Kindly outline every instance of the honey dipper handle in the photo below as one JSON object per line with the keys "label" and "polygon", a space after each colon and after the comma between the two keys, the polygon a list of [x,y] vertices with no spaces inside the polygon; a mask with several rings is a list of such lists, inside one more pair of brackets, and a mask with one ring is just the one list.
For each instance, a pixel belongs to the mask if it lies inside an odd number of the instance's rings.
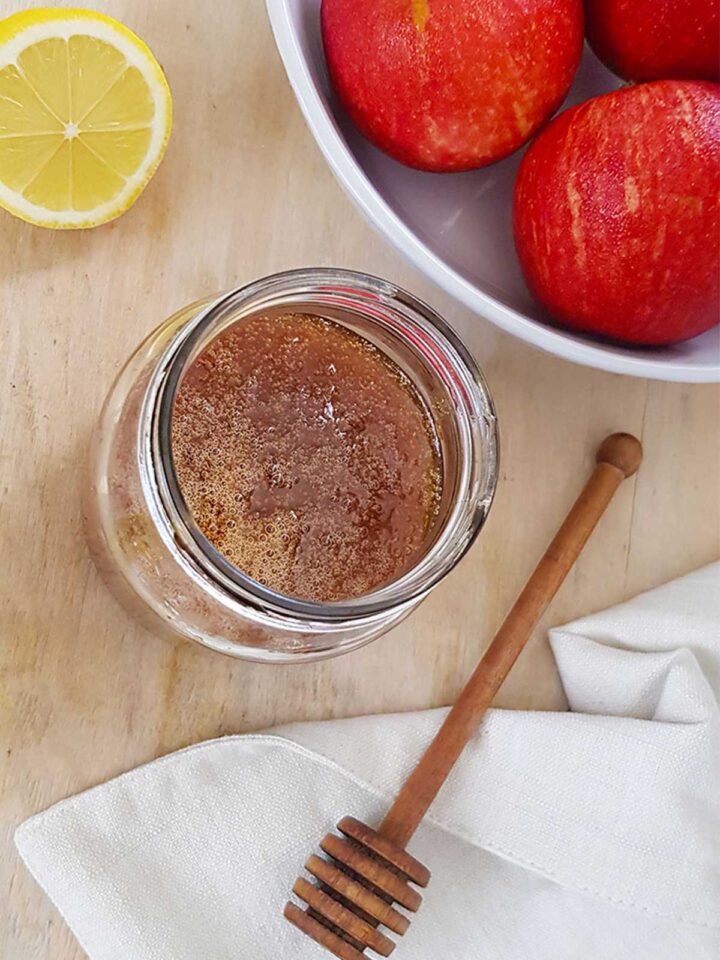
{"label": "honey dipper handle", "polygon": [[401,790],[379,829],[380,833],[403,848],[407,844],[467,743],[476,732],[483,716],[528,639],[532,631],[567,575],[623,479],[635,473],[642,459],[642,449],[638,439],[620,432],[607,437],[598,450],[596,466],[586,485],[531,576],[434,739]]}

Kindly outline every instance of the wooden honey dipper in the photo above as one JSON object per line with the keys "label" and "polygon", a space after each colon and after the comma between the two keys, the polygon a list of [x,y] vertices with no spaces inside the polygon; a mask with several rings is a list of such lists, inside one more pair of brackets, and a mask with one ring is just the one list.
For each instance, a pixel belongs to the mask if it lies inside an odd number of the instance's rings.
{"label": "wooden honey dipper", "polygon": [[428,869],[404,850],[468,741],[477,731],[484,714],[541,617],[579,555],[621,482],[636,472],[642,460],[642,444],[631,435],[620,433],[607,437],[598,449],[594,471],[429,747],[405,783],[377,831],[348,816],[337,823],[341,836],[329,833],[319,845],[329,860],[312,854],[304,866],[317,882],[299,877],[292,890],[308,907],[304,910],[289,901],[283,913],[290,922],[342,960],[367,960],[366,948],[388,957],[397,944],[378,928],[382,925],[399,936],[407,931],[410,921],[394,904],[414,913],[423,901],[415,886],[426,887],[431,876]]}

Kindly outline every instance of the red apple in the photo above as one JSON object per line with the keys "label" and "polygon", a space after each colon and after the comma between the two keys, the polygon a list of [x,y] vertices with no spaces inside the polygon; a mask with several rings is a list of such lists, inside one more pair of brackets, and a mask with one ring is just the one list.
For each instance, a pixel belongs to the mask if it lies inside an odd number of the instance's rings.
{"label": "red apple", "polygon": [[623,88],[563,112],[539,135],[524,157],[517,176],[514,200],[514,230],[518,255],[530,289],[560,325],[638,344],[665,344],[690,338],[712,327],[720,318],[720,87],[704,81],[665,80]]}
{"label": "red apple", "polygon": [[588,41],[598,57],[619,76],[636,81],[673,78],[719,80],[720,76],[720,5],[717,0],[585,0]]}
{"label": "red apple", "polygon": [[570,87],[579,62],[583,39],[582,0],[370,0],[323,0],[321,12],[323,38],[330,78],[343,104],[360,131],[379,147],[404,164],[430,171],[458,171],[484,166],[509,155],[529,139],[560,105]]}

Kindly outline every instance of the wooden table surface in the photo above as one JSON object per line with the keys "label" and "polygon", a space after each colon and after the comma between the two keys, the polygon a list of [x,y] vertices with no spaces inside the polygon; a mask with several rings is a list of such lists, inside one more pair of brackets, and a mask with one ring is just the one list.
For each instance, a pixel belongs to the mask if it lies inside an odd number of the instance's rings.
{"label": "wooden table surface", "polygon": [[[95,6],[123,20],[149,43],[166,69],[175,99],[175,127],[166,158],[149,188],[130,212],[113,224],[87,232],[52,233],[0,214],[0,463],[0,549],[4,567],[0,595],[0,956],[5,960],[76,960],[84,955],[16,857],[11,836],[18,822],[56,801],[188,743],[283,722],[436,706],[452,701],[588,472],[597,442],[611,430],[628,430],[642,438],[647,458],[637,479],[626,484],[548,614],[551,625],[602,608],[718,557],[720,532],[720,392],[716,386],[687,386],[625,378],[576,366],[531,349],[458,305],[418,274],[366,225],[335,182],[306,130],[277,56],[261,0],[157,0],[97,0]],[[88,440],[110,380],[141,338],[174,309],[190,301],[275,271],[303,265],[338,265],[380,274],[413,290],[443,313],[467,341],[484,369],[496,399],[502,438],[502,470],[495,506],[480,540],[456,570],[415,614],[394,632],[359,652],[320,664],[282,667],[239,663],[181,641],[174,644],[145,631],[114,603],[87,558],[78,504]],[[537,631],[497,701],[504,707],[562,710],[563,697],[543,631]],[[29,4],[4,0],[3,14]]]}

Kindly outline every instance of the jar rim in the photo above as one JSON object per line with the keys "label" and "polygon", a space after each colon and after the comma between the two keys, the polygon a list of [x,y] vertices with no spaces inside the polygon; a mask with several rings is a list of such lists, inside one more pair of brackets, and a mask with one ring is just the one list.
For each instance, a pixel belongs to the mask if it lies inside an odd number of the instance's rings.
{"label": "jar rim", "polygon": [[[273,274],[227,292],[206,306],[174,334],[157,367],[147,391],[143,419],[151,426],[146,432],[148,461],[152,468],[160,502],[177,543],[205,573],[236,600],[249,603],[272,614],[323,624],[370,619],[418,601],[449,573],[473,543],[484,524],[494,496],[498,472],[498,446],[497,423],[493,402],[483,375],[463,342],[436,311],[407,291],[379,277],[339,268],[305,268]],[[172,417],[175,398],[186,369],[219,331],[248,316],[276,306],[289,306],[298,302],[322,315],[322,308],[340,301],[368,320],[382,324],[376,309],[396,312],[430,339],[430,346],[451,363],[452,385],[468,412],[462,427],[469,452],[463,467],[462,487],[439,535],[414,565],[399,577],[366,594],[340,601],[317,602],[284,595],[251,578],[227,559],[201,531],[192,516],[178,481],[172,450]],[[419,346],[405,337],[408,348],[417,352]]]}

